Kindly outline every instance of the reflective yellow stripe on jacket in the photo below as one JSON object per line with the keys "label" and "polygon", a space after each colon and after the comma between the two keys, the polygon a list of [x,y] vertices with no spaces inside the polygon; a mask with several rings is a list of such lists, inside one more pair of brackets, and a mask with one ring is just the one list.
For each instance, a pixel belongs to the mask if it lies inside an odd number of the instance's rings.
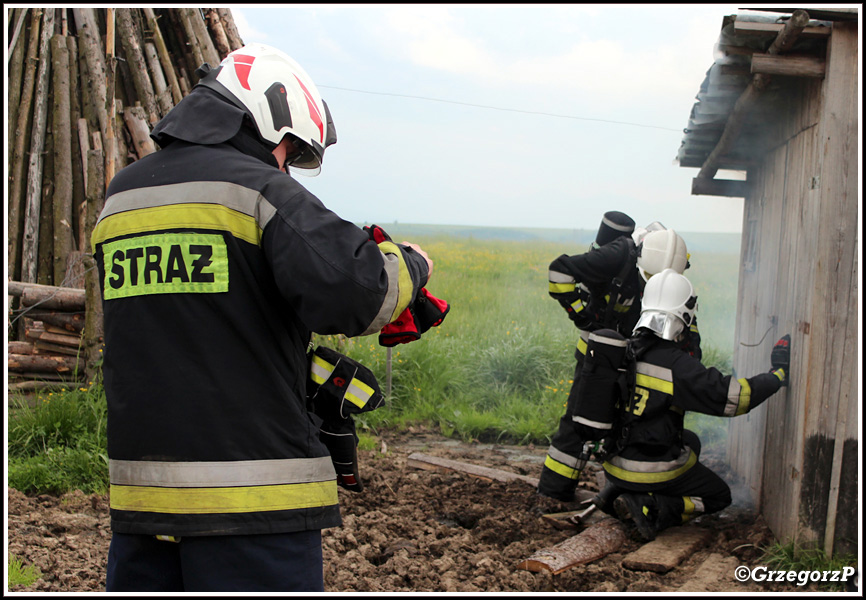
{"label": "reflective yellow stripe on jacket", "polygon": [[338,503],[336,479],[330,457],[316,458],[211,462],[177,462],[109,460],[111,508],[116,510],[188,514],[246,513],[330,506]]}

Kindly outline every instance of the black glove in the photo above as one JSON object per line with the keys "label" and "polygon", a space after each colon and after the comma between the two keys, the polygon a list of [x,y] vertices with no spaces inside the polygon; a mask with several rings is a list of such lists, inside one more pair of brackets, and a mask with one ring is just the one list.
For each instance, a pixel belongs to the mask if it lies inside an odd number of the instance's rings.
{"label": "black glove", "polygon": [[363,485],[360,478],[358,468],[357,446],[358,440],[353,419],[349,417],[341,420],[323,422],[320,428],[319,439],[328,449],[336,472],[338,485],[350,491],[357,492],[363,491]]}
{"label": "black glove", "polygon": [[376,409],[384,404],[384,397],[372,371],[356,361],[332,349],[319,345],[310,355],[310,376],[307,382],[307,398],[311,411],[325,421],[334,421],[345,418],[351,415]]}
{"label": "black glove", "polygon": [[780,380],[782,386],[788,386],[788,377],[790,362],[790,348],[791,338],[788,333],[776,342],[771,352],[771,361],[772,371]]}

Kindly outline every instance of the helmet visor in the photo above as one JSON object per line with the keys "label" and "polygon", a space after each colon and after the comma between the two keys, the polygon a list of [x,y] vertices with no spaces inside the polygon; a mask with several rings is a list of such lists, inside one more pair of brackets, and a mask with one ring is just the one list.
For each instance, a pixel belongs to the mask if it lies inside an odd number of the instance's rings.
{"label": "helmet visor", "polygon": [[659,311],[649,310],[645,310],[641,314],[634,330],[635,332],[642,327],[650,330],[663,339],[673,341],[682,331],[684,327],[683,321],[677,317],[671,314]]}

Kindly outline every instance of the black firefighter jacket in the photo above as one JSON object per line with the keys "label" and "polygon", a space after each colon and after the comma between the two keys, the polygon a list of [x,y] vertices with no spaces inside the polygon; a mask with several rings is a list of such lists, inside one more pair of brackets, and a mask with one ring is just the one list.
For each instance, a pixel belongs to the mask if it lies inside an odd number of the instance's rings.
{"label": "black firefighter jacket", "polygon": [[[624,416],[625,430],[625,444],[621,451],[603,464],[605,471],[616,478],[635,483],[662,484],[686,473],[698,461],[694,450],[683,444],[684,414],[688,411],[723,417],[733,417],[748,413],[780,389],[780,379],[770,371],[748,378],[737,378],[732,375],[724,375],[716,368],[704,366],[699,360],[682,349],[680,343],[658,339],[650,334],[637,342],[638,354],[635,388],[632,405]],[[641,346],[648,342],[650,347],[642,352]]]}
{"label": "black firefighter jacket", "polygon": [[112,181],[92,241],[103,290],[104,322],[104,380],[108,401],[108,446],[112,527],[115,532],[174,536],[289,532],[330,527],[341,524],[333,465],[304,404],[311,332],[352,336],[375,333],[404,310],[428,278],[426,261],[411,249],[388,242],[377,246],[363,230],[337,216],[290,176],[280,171],[270,152],[246,133],[239,110],[198,91],[185,98],[213,109],[202,114],[205,124],[191,133],[166,116],[153,135],[165,147],[121,170]]}

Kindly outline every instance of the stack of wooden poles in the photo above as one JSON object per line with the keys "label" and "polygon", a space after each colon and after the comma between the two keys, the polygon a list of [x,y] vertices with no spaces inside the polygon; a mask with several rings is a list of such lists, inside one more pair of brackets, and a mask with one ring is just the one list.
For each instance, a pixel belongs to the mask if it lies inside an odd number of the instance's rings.
{"label": "stack of wooden poles", "polygon": [[[157,150],[149,136],[151,130],[197,83],[195,70],[205,62],[215,67],[228,53],[243,46],[229,8],[101,8],[81,7],[77,8],[8,8],[9,53],[7,86],[8,102],[8,244],[9,368],[17,380],[21,374],[62,379],[81,371],[89,382],[101,356],[101,307],[95,262],[90,254],[90,236],[103,204],[107,185],[119,169]],[[76,367],[62,373],[36,370],[37,357],[49,357],[58,364],[76,360]],[[60,325],[54,306],[59,298],[82,297],[80,306],[64,308]],[[70,352],[73,336],[77,341],[74,357]],[[39,289],[46,297],[33,301]]]}

